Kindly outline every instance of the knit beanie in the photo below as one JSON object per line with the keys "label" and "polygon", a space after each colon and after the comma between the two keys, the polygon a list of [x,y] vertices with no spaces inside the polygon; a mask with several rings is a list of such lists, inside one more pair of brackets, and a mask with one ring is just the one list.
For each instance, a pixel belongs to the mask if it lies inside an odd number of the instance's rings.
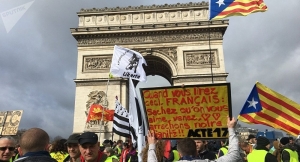
{"label": "knit beanie", "polygon": [[264,147],[268,145],[269,143],[270,145],[270,142],[266,137],[260,136],[257,138],[257,145],[260,146],[264,146]]}
{"label": "knit beanie", "polygon": [[288,137],[284,137],[280,139],[280,143],[283,145],[285,145],[289,143],[289,138]]}

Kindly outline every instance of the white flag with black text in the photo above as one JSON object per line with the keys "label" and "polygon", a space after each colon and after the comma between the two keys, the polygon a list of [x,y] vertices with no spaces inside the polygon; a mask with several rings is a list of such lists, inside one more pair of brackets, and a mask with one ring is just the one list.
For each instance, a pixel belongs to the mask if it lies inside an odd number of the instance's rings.
{"label": "white flag with black text", "polygon": [[143,64],[147,65],[145,60],[141,54],[133,50],[132,50],[115,45],[114,48],[111,66],[110,71],[110,76],[113,77],[131,78],[139,81],[144,82],[147,80],[146,74],[143,68]]}

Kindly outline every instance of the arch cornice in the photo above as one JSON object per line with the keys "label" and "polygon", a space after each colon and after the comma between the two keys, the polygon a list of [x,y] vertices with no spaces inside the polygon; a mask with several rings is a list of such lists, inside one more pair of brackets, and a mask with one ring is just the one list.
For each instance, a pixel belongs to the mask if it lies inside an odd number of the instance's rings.
{"label": "arch cornice", "polygon": [[140,43],[147,44],[159,43],[176,42],[184,42],[199,41],[218,40],[223,40],[223,35],[226,29],[227,28],[212,28],[208,29],[188,29],[160,31],[149,31],[145,32],[141,31],[139,32],[117,33],[108,33],[102,34],[104,33],[93,34],[89,33],[77,35],[72,35],[77,39],[79,47],[92,46],[114,45],[116,44],[120,45],[135,44],[142,44]]}

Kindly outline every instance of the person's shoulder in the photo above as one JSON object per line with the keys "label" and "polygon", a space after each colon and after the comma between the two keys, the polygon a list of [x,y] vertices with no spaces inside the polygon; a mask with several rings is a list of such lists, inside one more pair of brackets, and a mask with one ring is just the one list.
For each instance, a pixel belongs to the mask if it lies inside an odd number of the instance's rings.
{"label": "person's shoulder", "polygon": [[58,161],[50,157],[46,156],[30,156],[26,157],[21,157],[14,162],[34,162],[38,161],[49,162],[56,162]]}

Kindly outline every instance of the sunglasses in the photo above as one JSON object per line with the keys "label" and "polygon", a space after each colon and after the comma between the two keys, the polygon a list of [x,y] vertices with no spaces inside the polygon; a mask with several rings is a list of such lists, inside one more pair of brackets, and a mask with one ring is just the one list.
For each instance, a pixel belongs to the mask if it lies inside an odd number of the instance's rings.
{"label": "sunglasses", "polygon": [[1,152],[2,151],[6,151],[8,149],[10,151],[14,151],[15,149],[15,147],[0,147]]}

